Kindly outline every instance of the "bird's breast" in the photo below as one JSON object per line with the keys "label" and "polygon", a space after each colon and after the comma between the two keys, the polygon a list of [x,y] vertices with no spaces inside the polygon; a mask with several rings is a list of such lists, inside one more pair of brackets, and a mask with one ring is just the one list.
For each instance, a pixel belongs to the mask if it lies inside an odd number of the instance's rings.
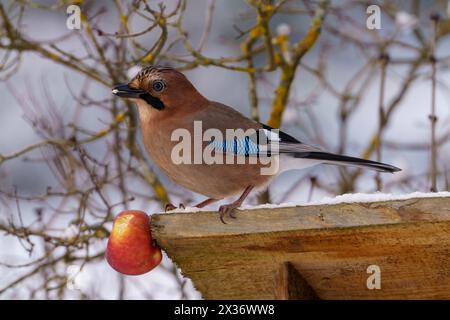
{"label": "bird's breast", "polygon": [[169,122],[150,123],[142,129],[144,145],[149,155],[159,168],[174,181],[184,187],[211,198],[219,199],[240,193],[249,185],[259,186],[266,185],[274,175],[261,173],[262,167],[268,167],[259,162],[251,163],[248,157],[234,156],[230,164],[225,157],[218,163],[207,163],[205,149],[208,144],[202,137],[195,134],[192,125],[188,124],[183,125]]}

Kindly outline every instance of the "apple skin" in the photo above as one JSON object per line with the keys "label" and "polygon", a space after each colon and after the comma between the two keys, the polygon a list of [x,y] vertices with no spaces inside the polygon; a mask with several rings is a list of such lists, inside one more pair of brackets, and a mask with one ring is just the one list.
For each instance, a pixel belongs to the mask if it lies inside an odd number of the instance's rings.
{"label": "apple skin", "polygon": [[151,233],[150,222],[149,216],[144,211],[131,210],[121,212],[115,219],[112,230],[108,241],[106,253],[106,259],[112,268],[121,273],[127,275],[140,275],[150,271],[158,265],[162,259],[161,249],[154,244]]}

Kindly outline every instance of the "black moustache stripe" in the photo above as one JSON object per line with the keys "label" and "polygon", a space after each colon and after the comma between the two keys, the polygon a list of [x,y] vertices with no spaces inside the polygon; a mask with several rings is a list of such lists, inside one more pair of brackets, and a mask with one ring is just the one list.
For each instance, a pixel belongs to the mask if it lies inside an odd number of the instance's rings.
{"label": "black moustache stripe", "polygon": [[147,102],[147,103],[153,107],[158,110],[163,110],[165,107],[164,103],[159,99],[147,93],[144,93],[140,95],[140,98]]}

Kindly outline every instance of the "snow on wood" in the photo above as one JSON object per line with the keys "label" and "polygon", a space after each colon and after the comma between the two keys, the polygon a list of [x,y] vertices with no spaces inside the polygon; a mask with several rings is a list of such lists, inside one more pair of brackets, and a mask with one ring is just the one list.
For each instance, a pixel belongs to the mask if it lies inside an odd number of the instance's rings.
{"label": "snow on wood", "polygon": [[[369,203],[393,200],[405,200],[413,198],[427,198],[450,197],[450,192],[443,192],[428,193],[420,192],[416,192],[405,194],[389,194],[377,192],[375,193],[353,193],[341,195],[334,197],[325,197],[317,201],[305,202],[289,202],[278,204],[272,204],[250,205],[245,204],[239,209],[245,210],[262,209],[264,208],[269,209],[287,207],[334,204],[345,203],[360,203],[365,202]],[[171,213],[204,212],[211,211],[211,207],[204,208],[188,207],[190,206],[183,208],[177,208],[168,212]]]}

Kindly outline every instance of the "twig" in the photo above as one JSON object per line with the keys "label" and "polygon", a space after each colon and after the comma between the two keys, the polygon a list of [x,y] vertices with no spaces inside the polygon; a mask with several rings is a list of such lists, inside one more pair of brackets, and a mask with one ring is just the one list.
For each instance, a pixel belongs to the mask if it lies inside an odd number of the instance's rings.
{"label": "twig", "polygon": [[[383,52],[380,56],[380,62],[381,66],[380,75],[380,82],[379,101],[379,105],[378,112],[379,110],[378,133],[378,141],[376,149],[376,161],[381,162],[382,157],[381,152],[382,154],[382,145],[383,125],[384,121],[385,123],[384,102],[385,91],[386,73],[387,65],[389,61],[389,55]],[[382,184],[381,175],[377,171],[375,181],[376,179],[376,187],[379,192],[382,188]]]}
{"label": "twig", "polygon": [[437,119],[436,110],[436,59],[435,54],[437,34],[439,23],[440,18],[438,14],[432,14],[430,18],[431,18],[433,26],[433,32],[432,39],[430,47],[430,61],[432,70],[431,79],[431,114],[429,115],[429,119],[431,123],[431,170],[430,168],[431,183],[430,192],[437,192],[437,154],[436,131],[436,126],[438,118]]}

